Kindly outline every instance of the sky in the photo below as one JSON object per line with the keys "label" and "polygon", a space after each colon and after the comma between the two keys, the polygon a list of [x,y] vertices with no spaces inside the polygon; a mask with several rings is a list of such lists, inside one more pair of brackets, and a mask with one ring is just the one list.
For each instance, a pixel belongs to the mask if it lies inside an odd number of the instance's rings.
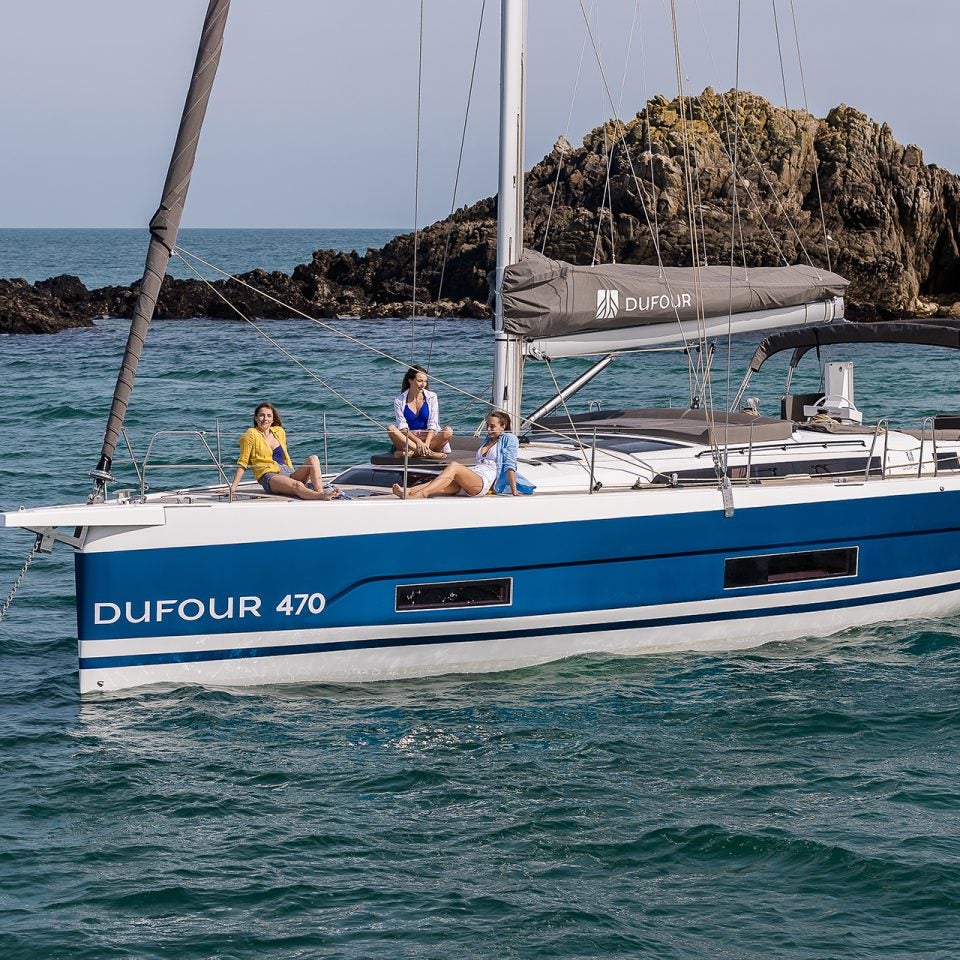
{"label": "sky", "polygon": [[[411,227],[444,218],[454,204],[454,183],[482,0],[234,0],[183,221],[190,227]],[[7,0],[0,35],[0,227],[139,227],[156,210],[191,71],[207,0],[29,0]],[[843,102],[889,124],[898,142],[919,144],[927,161],[960,173],[960,118],[954,93],[956,37],[960,36],[960,4],[945,0],[793,0],[805,87],[801,86],[790,0],[740,0],[740,86],[792,107],[807,106],[818,117]],[[529,0],[526,168],[548,153],[560,133],[575,143],[614,112],[629,119],[655,94],[677,95],[668,0],[581,0]],[[456,205],[464,205],[496,192],[500,2],[486,0],[476,76]],[[736,84],[737,0],[676,0],[685,91],[728,90]],[[616,110],[604,93],[592,45],[585,45],[584,9],[590,16]],[[417,88],[421,5],[424,13],[418,199],[417,195]],[[773,11],[778,11],[786,99]]]}

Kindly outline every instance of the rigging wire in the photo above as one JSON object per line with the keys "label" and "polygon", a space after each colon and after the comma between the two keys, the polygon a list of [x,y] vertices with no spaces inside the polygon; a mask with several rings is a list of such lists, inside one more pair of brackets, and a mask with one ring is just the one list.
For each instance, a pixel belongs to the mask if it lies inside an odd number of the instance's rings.
{"label": "rigging wire", "polygon": [[[586,445],[581,441],[572,415],[569,410],[567,403],[554,372],[552,363],[548,357],[546,360],[546,366],[553,381],[557,396],[559,397],[565,414],[571,427],[576,445],[583,449]],[[584,461],[581,465],[587,470],[587,466]]]}
{"label": "rigging wire", "polygon": [[[676,9],[676,0],[670,0],[675,69],[679,100],[679,115],[682,151],[684,162],[684,184],[686,192],[688,228],[691,244],[691,253],[697,308],[696,320],[698,333],[698,342],[705,346],[706,338],[703,312],[702,281],[700,270],[701,259],[693,209],[693,193],[691,164],[684,101],[683,73],[679,41],[679,32]],[[699,380],[706,392],[707,385],[704,376],[704,371],[701,366]],[[704,350],[700,352],[701,364]]]}
{"label": "rigging wire", "polygon": [[[385,425],[368,414],[307,367],[304,363],[241,311],[237,306],[196,269],[190,261],[195,261],[269,301],[290,311],[303,319],[307,320],[352,343],[402,367],[410,367],[410,363],[395,357],[319,319],[311,316],[259,289],[236,276],[230,274],[213,264],[177,245],[172,252],[172,256],[178,256],[192,273],[235,313],[252,327],[282,354],[302,368],[308,375],[327,389],[362,416],[380,429],[385,429]],[[490,400],[473,394],[438,377],[431,375],[431,380],[467,398],[469,402],[462,408],[464,412],[477,405],[490,410],[496,407]],[[609,449],[606,453],[609,457],[635,466],[637,461]],[[634,352],[665,352],[682,350],[680,346],[670,346],[644,349]],[[567,438],[561,431],[538,425],[538,429],[553,436]],[[550,369],[558,394],[560,389]]]}
{"label": "rigging wire", "polygon": [[[465,110],[451,204],[450,217],[447,225],[444,248],[437,293],[437,301],[441,301],[446,268],[448,260],[453,225],[452,218],[456,210],[457,194],[465,147],[465,143],[475,81],[486,4],[486,0],[482,0],[476,41]],[[438,316],[434,315],[426,367],[429,372],[436,335]]]}
{"label": "rigging wire", "polygon": [[[654,156],[652,136],[649,90],[646,73],[646,57],[641,55],[641,68],[644,103],[644,114],[646,129],[646,147],[649,158],[650,188],[653,212],[652,238],[657,256],[661,278],[664,276],[663,265],[659,249],[659,223],[657,189],[655,177]],[[643,50],[643,39],[645,35],[643,29],[640,11],[640,0],[636,0],[634,11],[636,21],[640,28],[641,42],[641,50]]]}
{"label": "rigging wire", "polygon": [[421,139],[422,90],[424,21],[424,0],[420,0],[419,32],[418,43],[418,63],[416,113],[415,179],[414,192],[414,222],[412,300],[411,313],[410,346],[411,354],[415,353],[416,324],[417,282],[419,228],[420,149]]}
{"label": "rigging wire", "polygon": [[[626,125],[621,124],[619,131],[621,143],[627,160],[647,226],[654,238],[655,248],[659,266],[663,267],[659,245],[654,235],[642,189],[634,167],[633,160],[626,143]],[[579,0],[579,4],[598,67],[600,77],[607,99],[614,114],[614,119],[619,119],[617,107],[612,96],[596,40],[593,33],[588,16],[583,4],[583,0]]]}
{"label": "rigging wire", "polygon": [[[816,149],[816,140],[814,139],[813,149],[814,153],[814,178],[819,207],[827,261],[827,269],[832,271],[832,262],[829,244],[830,238],[826,225],[825,214],[822,199],[819,175],[819,159]],[[800,53],[799,35],[794,4],[794,0],[790,0],[790,5],[802,92],[804,112],[809,113],[802,57]]]}
{"label": "rigging wire", "polygon": [[[556,390],[556,395],[560,397],[564,412],[569,422],[576,446],[582,450],[593,447],[592,443],[582,440],[562,392],[554,372],[551,360],[547,357],[545,361]],[[643,475],[637,468],[637,461],[628,455],[612,449],[605,449],[604,453],[608,458],[630,466],[632,471],[623,471],[636,478]],[[569,439],[567,435],[551,428],[545,427],[538,423],[537,428],[554,436]],[[590,469],[585,460],[578,462],[589,475]],[[652,474],[656,473],[646,464],[643,464]]]}
{"label": "rigging wire", "polygon": [[[609,218],[610,234],[610,263],[616,263],[615,229],[613,217],[613,202],[610,177],[613,157],[616,144],[608,145],[607,122],[603,121],[601,132],[605,174],[604,187],[598,214],[591,265],[597,265],[606,212]],[[601,31],[600,22],[600,8],[596,6],[596,28],[598,39]],[[601,90],[601,119],[605,111],[603,107],[603,94]],[[620,103],[622,104],[623,85],[621,85]],[[618,121],[614,118],[614,131]],[[619,105],[617,110],[619,114]]]}
{"label": "rigging wire", "polygon": [[[704,108],[703,115],[717,137],[724,154],[732,165],[732,154],[730,148],[731,135],[729,130],[739,131],[743,129],[735,117],[731,120],[730,111],[725,94],[717,94],[723,109],[723,115],[726,134],[722,135],[710,116],[707,106],[700,96],[696,97]],[[810,259],[798,230],[783,205],[761,162],[748,138],[744,137],[740,144],[745,143],[755,164],[759,170],[760,178],[768,188],[775,199],[781,214],[791,229],[798,244],[803,251],[809,264],[815,266]],[[764,215],[758,199],[754,196],[748,180],[744,179],[739,184],[746,194],[780,260],[786,265],[789,263],[778,239]],[[741,250],[744,255],[743,266],[746,271],[745,246],[742,231],[742,218],[738,218],[738,229]]]}
{"label": "rigging wire", "polygon": [[[586,32],[583,39],[579,58],[577,74],[573,90],[561,147],[561,153],[554,180],[554,188],[552,194],[540,252],[545,255],[545,251],[550,229],[559,186],[559,182],[565,159],[566,147],[569,142],[568,138],[572,121],[572,116],[581,77],[588,36]],[[591,16],[597,1],[593,1],[590,10]]]}
{"label": "rigging wire", "polygon": [[[745,134],[740,143],[746,147],[762,181],[775,201],[779,212],[802,253],[804,259],[813,269],[817,268],[794,221],[784,206],[779,193],[772,183],[749,138]],[[738,117],[731,118],[726,94],[719,92],[718,97],[723,107],[725,125],[727,130],[726,137],[722,136],[711,118],[702,97],[697,95],[697,99],[704,107],[704,118],[718,138],[726,156],[730,159],[729,143],[731,126],[743,130]],[[752,192],[748,181],[744,180],[741,184],[750,200],[753,210],[757,214],[770,241],[776,249],[778,258],[785,264],[789,264],[778,238],[763,215],[759,202]],[[822,225],[828,257],[828,269],[832,269],[830,265],[828,240],[822,204],[820,203]],[[706,48],[714,72],[718,71],[709,40],[705,32]],[[814,177],[820,199],[818,165],[814,163]],[[703,14],[700,2],[696,0],[696,6],[702,25]],[[741,222],[739,229],[741,248],[745,252]],[[808,112],[804,93],[804,111]],[[800,67],[801,79],[803,74],[801,61]],[[798,60],[800,56],[798,45],[797,50]],[[796,37],[796,24],[794,19],[794,28]],[[745,257],[743,265],[746,270]]]}
{"label": "rigging wire", "polygon": [[267,333],[252,319],[243,312],[227,297],[208,280],[189,262],[181,257],[188,269],[239,317],[249,324],[263,337],[282,354],[301,368],[311,377],[332,393],[362,417],[366,419],[382,430],[386,430],[386,425],[372,417],[337,390],[328,382],[315,373],[295,355]]}
{"label": "rigging wire", "polygon": [[[701,187],[700,168],[696,140],[694,139],[691,144],[696,195],[695,220],[699,219],[699,231],[704,240],[703,248],[701,252],[701,262],[703,266],[709,266],[705,236],[704,205]],[[690,122],[694,124],[693,107],[694,98],[688,97],[687,101],[690,112]]]}
{"label": "rigging wire", "polygon": [[[724,445],[723,462],[725,474],[729,458],[730,399],[732,358],[732,316],[735,225],[739,221],[738,196],[739,123],[735,126],[732,161],[732,204],[734,215],[731,221],[730,246],[728,324],[727,339],[726,390],[725,404],[726,418],[724,433]],[[742,0],[738,0],[737,7],[735,91],[734,116],[739,121],[740,71],[742,12]]]}
{"label": "rigging wire", "polygon": [[[638,23],[639,11],[639,0],[636,0],[633,13],[624,60],[624,64],[617,106],[617,112],[618,116],[622,114],[622,109],[626,83],[631,56],[635,31]],[[614,263],[615,261],[615,242],[612,199],[612,190],[610,184],[610,165],[608,164],[606,175],[607,179],[607,188],[610,195],[610,205],[611,250]]]}
{"label": "rigging wire", "polygon": [[[652,227],[645,199],[626,140],[626,126],[621,124],[619,132],[620,138],[648,230],[654,238],[654,242],[658,265],[668,293],[672,295],[672,288],[664,273],[663,264],[660,247]],[[594,36],[583,4],[583,0],[579,0],[580,8],[597,61],[601,80],[609,103],[616,115],[617,109],[610,90]],[[689,349],[689,343],[679,318],[678,309],[674,306],[674,314],[678,327],[678,331],[685,347]]]}
{"label": "rigging wire", "polygon": [[789,110],[787,88],[785,74],[784,60],[779,27],[779,20],[777,10],[776,0],[771,0],[777,47],[781,77],[783,89],[784,105]]}
{"label": "rigging wire", "polygon": [[[355,345],[402,367],[407,368],[413,365],[411,361],[398,358],[341,330],[332,324],[310,315],[266,292],[177,245],[171,254],[189,258],[216,272],[226,280],[231,281],[273,303]],[[441,384],[445,387],[486,406],[492,408],[492,403],[464,389],[431,374],[431,380]],[[225,299],[218,291],[218,296]]]}
{"label": "rigging wire", "polygon": [[[789,227],[799,248],[810,266],[817,269],[803,241],[801,234],[783,204],[778,193],[767,175],[762,163],[748,138],[744,137],[741,141],[748,149],[752,160],[758,169],[761,179],[775,199],[779,212]],[[707,105],[701,96],[696,97],[697,102],[703,107],[703,116],[716,136],[727,159],[731,161],[730,141],[731,137],[730,129],[742,130],[742,126],[730,116],[731,111],[727,103],[726,94],[716,94],[723,107],[724,122],[727,133],[722,135],[710,116]],[[776,251],[778,259],[785,264],[789,264],[780,242],[764,216],[759,201],[751,190],[749,182],[744,179],[739,184],[744,190],[768,237]],[[746,251],[742,233],[742,217],[738,221],[741,251]],[[746,269],[745,258],[742,265]]]}
{"label": "rigging wire", "polygon": [[[711,455],[719,486],[723,489],[728,483],[726,476],[726,460],[721,457],[716,438],[716,420],[713,399],[711,370],[712,350],[707,350],[705,319],[702,308],[702,288],[700,240],[696,226],[694,203],[693,174],[690,151],[690,140],[687,127],[682,64],[676,6],[676,0],[671,0],[670,4],[676,76],[680,105],[679,115],[684,165],[684,176],[688,213],[688,225],[690,236],[694,275],[694,287],[697,292],[697,322],[701,349],[698,359],[700,381],[703,386],[703,403],[709,428],[709,438]],[[732,322],[732,316],[728,310],[728,324]]]}

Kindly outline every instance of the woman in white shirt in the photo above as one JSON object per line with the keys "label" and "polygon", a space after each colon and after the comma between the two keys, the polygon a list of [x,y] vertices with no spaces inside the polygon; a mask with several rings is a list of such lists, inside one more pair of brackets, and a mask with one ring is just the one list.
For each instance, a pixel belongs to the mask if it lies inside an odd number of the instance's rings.
{"label": "woman in white shirt", "polygon": [[388,427],[388,433],[399,457],[408,449],[410,456],[440,460],[444,459],[449,451],[448,443],[453,434],[452,428],[448,426],[440,428],[437,394],[428,389],[428,375],[422,367],[416,366],[409,368],[404,377],[401,391],[394,399],[395,424]]}
{"label": "woman in white shirt", "polygon": [[532,493],[536,488],[517,472],[517,438],[510,432],[511,422],[509,415],[501,411],[495,411],[488,415],[486,423],[487,438],[476,452],[474,464],[470,467],[455,460],[448,464],[438,476],[429,482],[405,489],[399,484],[392,485],[394,495],[403,499],[420,499],[435,496],[448,496],[461,495],[478,498],[493,490],[498,493],[509,493],[515,496]]}

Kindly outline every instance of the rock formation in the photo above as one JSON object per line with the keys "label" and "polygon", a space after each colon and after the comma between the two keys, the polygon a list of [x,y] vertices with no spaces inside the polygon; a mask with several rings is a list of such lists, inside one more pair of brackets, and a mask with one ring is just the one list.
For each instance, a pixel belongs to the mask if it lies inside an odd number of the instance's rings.
{"label": "rock formation", "polygon": [[[562,139],[526,176],[526,244],[556,258],[579,263],[615,259],[619,262],[690,265],[693,256],[713,264],[730,262],[732,234],[735,262],[759,265],[813,261],[850,279],[851,316],[960,315],[960,204],[960,178],[924,162],[919,147],[898,145],[889,128],[842,104],[822,119],[774,106],[758,96],[742,92],[719,95],[709,89],[683,103],[657,96],[630,122],[611,121],[589,133],[577,150]],[[315,316],[359,315],[367,317],[409,316],[413,302],[413,235],[403,235],[364,255],[321,250],[290,274],[255,271],[240,278],[293,308]],[[480,201],[419,232],[417,312],[426,315],[485,317],[488,271],[494,266],[496,199]],[[89,291],[75,277],[30,283],[0,280],[0,332],[44,332],[87,323],[97,315],[130,315],[136,289],[112,287]],[[214,292],[199,282],[165,279],[157,311],[158,318],[236,315]],[[213,285],[245,312],[262,318],[296,314],[229,280]],[[698,239],[695,254],[691,249],[691,219]]]}

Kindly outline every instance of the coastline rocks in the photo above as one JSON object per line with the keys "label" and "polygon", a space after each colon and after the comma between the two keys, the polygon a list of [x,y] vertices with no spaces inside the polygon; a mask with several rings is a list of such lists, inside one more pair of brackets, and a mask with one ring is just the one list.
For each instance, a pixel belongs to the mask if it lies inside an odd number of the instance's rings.
{"label": "coastline rocks", "polygon": [[[854,319],[960,316],[960,177],[925,163],[918,147],[898,145],[888,127],[843,104],[823,118],[774,106],[762,98],[745,92],[718,94],[709,89],[683,102],[655,96],[631,121],[609,121],[587,134],[577,149],[563,138],[526,176],[525,245],[562,261],[691,264],[690,221],[696,222],[700,262],[730,263],[731,221],[737,238],[734,262],[754,266],[811,261],[849,278],[848,315]],[[264,296],[233,280],[211,284],[165,278],[156,311],[157,318],[238,317],[217,293],[229,299],[244,315],[262,318],[308,316],[410,317],[413,304],[413,236],[407,233],[364,255],[320,249],[290,274],[255,270],[238,278],[262,291]],[[425,316],[487,317],[487,274],[495,265],[496,198],[486,198],[420,231],[417,241],[416,313]],[[46,332],[90,323],[93,316],[130,316],[136,285],[87,291],[77,278],[60,277],[30,285],[21,280],[0,281],[0,332]],[[689,182],[696,202],[686,201]],[[730,157],[739,157],[734,175]]]}
{"label": "coastline rocks", "polygon": [[53,333],[72,328],[93,326],[87,289],[77,277],[64,275],[31,284],[24,279],[0,279],[0,333],[14,334],[37,333]]}

